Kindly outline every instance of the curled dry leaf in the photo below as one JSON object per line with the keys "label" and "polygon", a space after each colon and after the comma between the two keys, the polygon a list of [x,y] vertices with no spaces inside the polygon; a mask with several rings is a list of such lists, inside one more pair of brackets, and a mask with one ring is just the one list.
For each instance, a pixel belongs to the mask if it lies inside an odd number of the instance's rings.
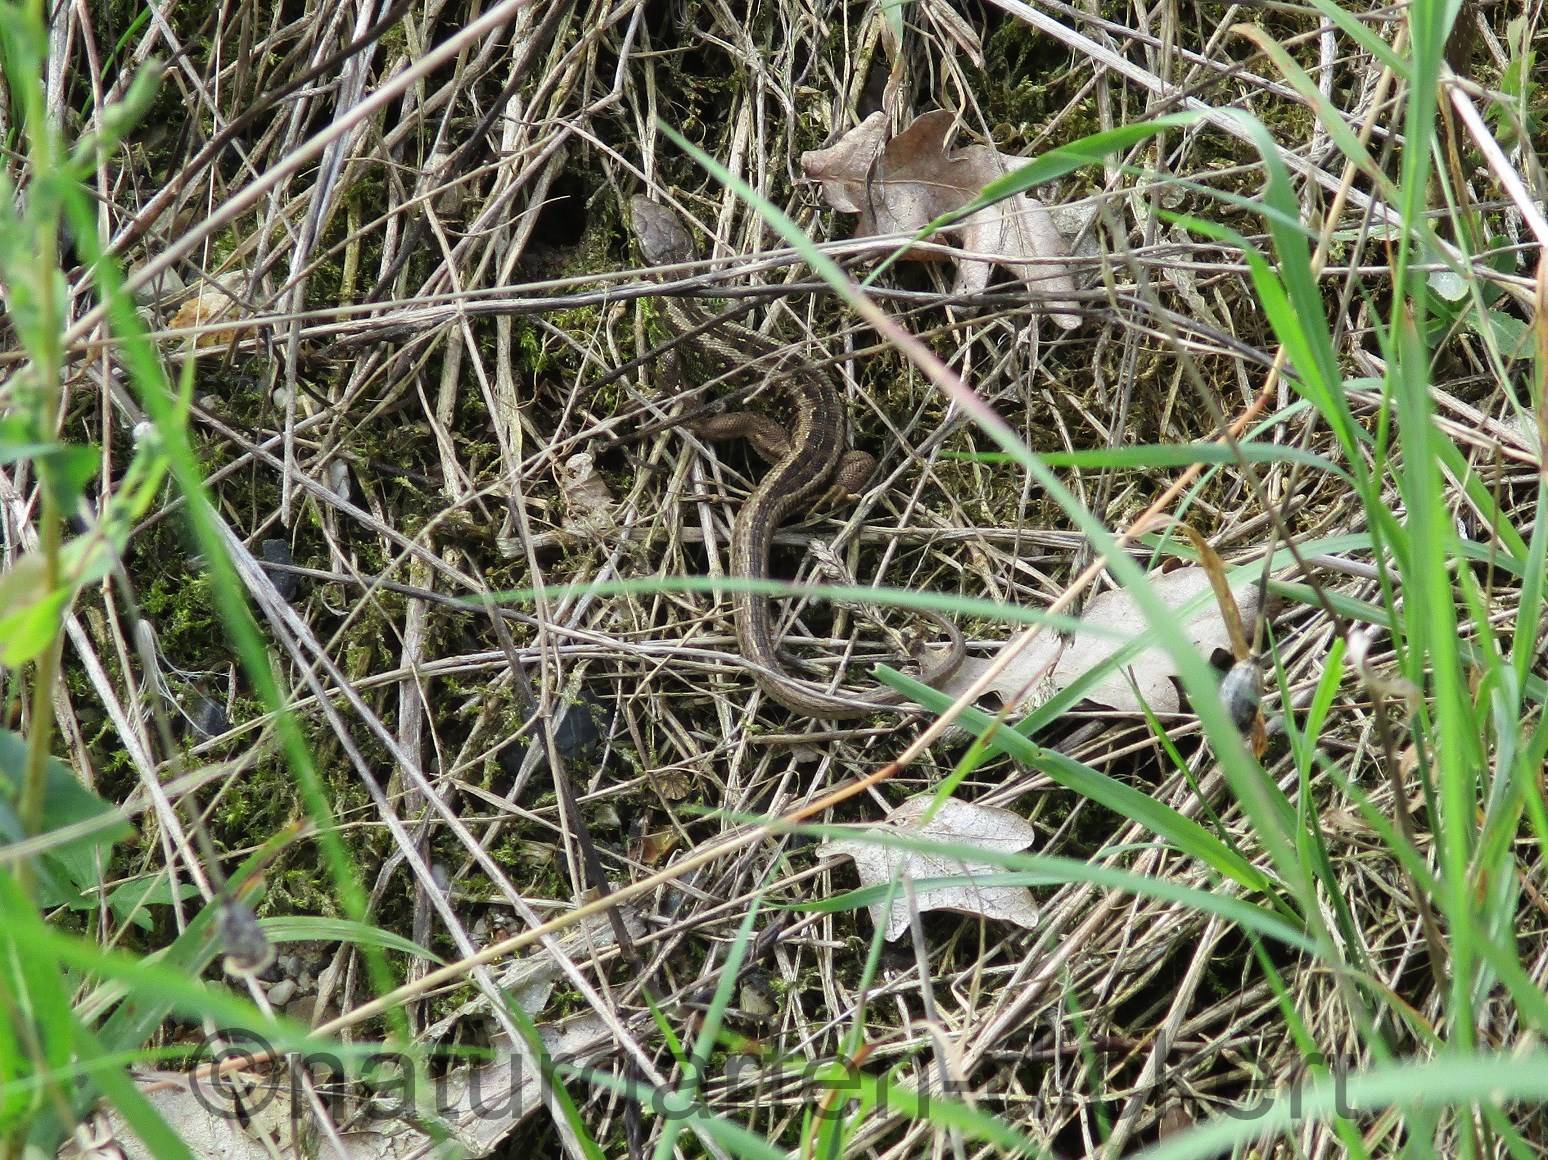
{"label": "curled dry leaf", "polygon": [[[820,184],[827,202],[839,211],[860,214],[856,237],[919,231],[936,218],[971,204],[986,185],[1018,167],[1024,160],[982,145],[947,148],[955,123],[951,112],[939,110],[918,116],[905,130],[889,139],[886,113],[877,112],[826,149],[804,152],[801,163],[806,176]],[[1023,193],[976,211],[942,233],[970,253],[990,257],[960,259],[955,287],[959,293],[977,293],[987,286],[992,264],[1004,265],[1039,295],[1066,309],[1053,316],[1066,329],[1079,325],[1079,316],[1069,312],[1073,281],[1067,262],[1070,248],[1042,203]],[[921,251],[916,257],[927,260],[932,256]]]}
{"label": "curled dry leaf", "polygon": [[[140,1078],[163,1083],[164,1090],[149,1090],[143,1095],[196,1156],[219,1156],[226,1160],[265,1160],[276,1155],[312,1155],[321,1132],[305,1102],[298,1106],[284,1096],[291,1091],[292,1078],[277,1066],[227,1075],[220,1089],[222,1100],[241,1092],[243,1116],[240,1123],[228,1105],[209,1100],[213,1086],[196,1091],[183,1073],[157,1073]],[[437,1078],[434,1107],[441,1117],[440,1128],[453,1136],[459,1156],[478,1157],[490,1155],[521,1121],[544,1104],[548,1072],[522,1043],[514,1043],[498,1030],[490,1037],[491,1062],[456,1068]],[[431,1154],[434,1146],[421,1117],[382,1112],[368,1118],[371,1127],[341,1134],[344,1156],[361,1160],[387,1160],[402,1156]],[[606,1021],[589,1012],[561,1023],[544,1023],[537,1028],[550,1061],[567,1062],[595,1058],[612,1043]],[[557,959],[542,952],[507,965],[496,979],[503,993],[531,1016],[539,1014],[561,972]],[[133,1160],[158,1154],[139,1140],[117,1109],[108,1109],[92,1122],[90,1135],[78,1132],[76,1142],[61,1152],[64,1157],[118,1157]],[[578,957],[615,940],[610,922],[603,918],[561,938],[559,952]],[[420,1041],[439,1042],[459,1022],[488,1009],[481,997],[424,1031]],[[623,907],[625,926],[635,938],[645,929],[636,914]]]}
{"label": "curled dry leaf", "polygon": [[[921,888],[913,894],[918,910],[948,909],[1034,928],[1038,911],[1027,887],[991,885],[995,876],[1003,872],[999,866],[963,859],[951,853],[923,853],[856,839],[838,839],[824,843],[819,851],[825,857],[848,857],[854,861],[863,887],[888,884],[895,874],[918,882],[929,879],[969,876],[975,881],[968,885]],[[1037,839],[1036,831],[1026,820],[1009,810],[946,799],[928,822],[920,823],[934,797],[925,793],[905,801],[886,818],[885,828],[917,838],[1008,853],[1020,852]],[[889,908],[881,902],[870,907],[873,919],[880,926],[885,919],[885,938],[892,942],[908,929],[910,919],[909,898],[900,888]]]}
{"label": "curled dry leaf", "polygon": [[647,773],[647,778],[651,785],[665,800],[673,802],[683,800],[691,794],[700,775],[700,771],[693,770],[682,765],[673,765],[652,770]]}
{"label": "curled dry leaf", "polygon": [[[1003,706],[1030,708],[1043,704],[1059,690],[1053,684],[1053,668],[1067,647],[1067,640],[1046,630],[1035,638],[998,673],[984,691],[995,695]],[[997,658],[969,656],[964,658],[952,676],[940,685],[941,691],[955,697],[965,693],[995,662]]]}
{"label": "curled dry leaf", "polygon": [[935,29],[953,42],[956,48],[975,69],[983,69],[985,65],[981,38],[978,32],[964,16],[957,12],[949,0],[928,0],[921,7],[921,14]]}
{"label": "curled dry leaf", "polygon": [[[1045,633],[1013,660],[988,688],[1013,707],[1033,709],[1149,629],[1147,621],[1132,597],[1121,588],[1101,593],[1090,602],[1080,620],[1092,630],[1078,630],[1067,641]],[[1088,701],[1123,713],[1142,714],[1144,705],[1157,714],[1179,713],[1181,704],[1170,654],[1158,643],[1145,648],[1122,667],[1108,672],[1084,693]],[[1205,568],[1189,566],[1152,574],[1146,579],[1168,609],[1182,609],[1211,587]],[[1232,643],[1227,621],[1213,600],[1185,620],[1184,633],[1207,659],[1219,650],[1231,650]],[[1259,590],[1255,579],[1241,572],[1230,584],[1243,621],[1250,625],[1259,613]],[[986,659],[968,658],[941,691],[959,695],[992,663]]]}
{"label": "curled dry leaf", "polygon": [[[489,1156],[528,1115],[542,1107],[548,1095],[549,1062],[563,1066],[592,1062],[605,1055],[614,1040],[606,1019],[589,1011],[560,1023],[546,1023],[536,1027],[547,1058],[540,1062],[523,1043],[514,1042],[502,1033],[491,1036],[490,1050],[496,1054],[493,1062],[451,1072],[445,1079],[446,1095],[439,1101],[445,1125],[469,1158]],[[404,1154],[393,1140],[384,1137],[377,1146],[360,1155],[375,1160]],[[421,1149],[429,1145],[416,1125],[406,1121],[403,1126]]]}
{"label": "curled dry leaf", "polygon": [[645,834],[630,849],[630,855],[645,866],[654,868],[679,846],[681,841],[681,832],[675,829],[664,829]]}
{"label": "curled dry leaf", "polygon": [[[274,1098],[283,1077],[276,1074],[254,1076],[244,1072],[227,1072],[222,1078],[219,1099],[231,1101],[227,1114],[219,1114],[222,1105],[212,1103],[208,1090],[196,1092],[185,1074],[172,1072],[140,1072],[136,1081],[157,1086],[139,1096],[194,1156],[218,1156],[226,1160],[268,1160],[277,1154],[301,1153],[287,1128],[268,1109],[285,1109],[290,1101]],[[140,1140],[117,1109],[106,1109],[93,1116],[57,1154],[64,1160],[153,1160],[157,1153]],[[316,1140],[315,1128],[309,1123],[302,1130],[302,1139]],[[240,1119],[234,1112],[238,1106],[245,1113]]]}
{"label": "curled dry leaf", "polygon": [[[276,1155],[313,1155],[322,1132],[307,1104],[286,1099],[293,1081],[280,1064],[227,1073],[219,1088],[220,1100],[210,1100],[215,1085],[196,1087],[184,1073],[152,1073],[138,1078],[156,1085],[142,1095],[196,1156],[218,1156],[226,1160],[267,1160]],[[550,1074],[523,1044],[512,1041],[498,1028],[489,1038],[490,1061],[453,1069],[437,1078],[434,1103],[442,1130],[451,1134],[460,1156],[479,1157],[490,1155],[527,1116],[545,1104]],[[563,977],[558,955],[578,960],[616,941],[612,921],[602,916],[561,936],[555,955],[542,951],[503,965],[494,980],[502,993],[535,1019],[545,1006],[556,981]],[[366,1129],[342,1133],[343,1155],[354,1160],[388,1160],[406,1155],[439,1155],[420,1115],[388,1113],[382,1104]],[[100,1112],[59,1155],[84,1160],[111,1157],[139,1160],[159,1154],[140,1140],[116,1107]],[[608,1049],[613,1039],[605,1020],[589,1012],[564,1021],[538,1025],[549,1063],[593,1060]],[[490,1002],[481,995],[421,1032],[420,1043],[441,1043],[461,1023],[485,1016]],[[618,909],[625,929],[637,939],[645,930],[638,913],[626,906]],[[227,1102],[235,1092],[243,1098],[241,1122]]]}
{"label": "curled dry leaf", "polygon": [[680,255],[695,253],[695,246],[691,236],[677,214],[643,195],[635,195],[630,202],[632,225],[641,254],[647,264],[653,266],[668,264],[681,260]]}
{"label": "curled dry leaf", "polygon": [[615,501],[605,479],[595,468],[593,457],[587,453],[578,453],[565,461],[560,468],[560,485],[566,508],[564,530],[574,536],[593,539],[605,536],[616,528]]}
{"label": "curled dry leaf", "polygon": [[[183,303],[167,323],[168,329],[175,330],[204,326],[229,318],[239,317],[243,311],[236,287],[241,283],[240,275],[228,274],[206,281],[194,295]],[[239,334],[237,328],[220,328],[198,334],[195,338],[195,346],[200,348],[227,344]]]}

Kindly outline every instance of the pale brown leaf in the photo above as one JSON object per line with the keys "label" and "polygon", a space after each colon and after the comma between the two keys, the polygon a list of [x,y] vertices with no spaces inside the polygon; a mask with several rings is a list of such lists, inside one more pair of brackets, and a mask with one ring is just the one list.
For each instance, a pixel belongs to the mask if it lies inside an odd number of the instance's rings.
{"label": "pale brown leaf", "polygon": [[[1014,658],[985,691],[996,693],[1002,704],[1024,708],[1035,708],[1147,630],[1149,625],[1129,593],[1120,589],[1101,593],[1090,602],[1080,620],[1091,629],[1076,631],[1068,640],[1046,632]],[[1142,714],[1141,699],[1154,713],[1180,712],[1181,704],[1170,654],[1158,644],[1151,644],[1123,666],[1101,677],[1085,694],[1086,700],[1122,713]],[[1147,576],[1152,589],[1169,609],[1181,609],[1212,587],[1206,569],[1190,566]],[[1191,641],[1207,659],[1219,649],[1232,649],[1230,629],[1217,603],[1211,600],[1189,616],[1183,628]],[[1243,622],[1250,626],[1259,613],[1259,590],[1253,577],[1241,573],[1231,584]],[[941,690],[959,697],[992,663],[990,658],[967,658]]]}
{"label": "pale brown leaf", "polygon": [[[992,885],[995,877],[1004,872],[1000,867],[947,854],[923,853],[856,839],[837,839],[822,844],[821,853],[827,856],[852,858],[863,886],[885,885],[896,875],[916,881],[970,875],[975,881],[969,885],[924,888],[915,891],[913,900],[919,910],[948,909],[1009,922],[1029,928],[1036,927],[1037,911],[1032,895],[1026,887]],[[928,822],[920,823],[934,796],[926,793],[905,801],[888,816],[882,828],[919,838],[1009,853],[1023,850],[1038,838],[1035,829],[1023,818],[1009,810],[946,799]],[[910,912],[909,898],[900,888],[889,908],[880,903],[870,907],[874,922],[885,923],[885,937],[892,942],[909,928]]]}
{"label": "pale brown leaf", "polygon": [[[204,326],[246,313],[237,292],[242,280],[236,274],[227,274],[207,281],[179,307],[167,324],[169,331]],[[220,328],[197,334],[194,345],[201,348],[226,344],[238,335],[238,330],[231,328]]]}
{"label": "pale brown leaf", "polygon": [[[1024,160],[982,145],[948,148],[956,123],[950,111],[938,110],[919,116],[899,134],[888,139],[886,114],[877,112],[827,148],[802,154],[805,176],[819,183],[829,204],[843,212],[860,214],[856,237],[917,232],[939,216],[961,209],[976,199],[985,185],[1018,167]],[[1075,285],[1068,267],[1069,245],[1039,200],[1022,193],[976,212],[942,233],[971,254],[990,256],[959,259],[955,290],[974,294],[987,286],[993,264],[1005,265],[1037,294],[1067,308]],[[1053,316],[1062,327],[1079,326],[1079,316],[1063,310]],[[910,256],[926,260],[933,257],[922,250]]]}
{"label": "pale brown leaf", "polygon": [[[1044,632],[1018,653],[986,688],[985,692],[995,694],[1002,705],[1037,705],[1043,703],[1057,690],[1052,687],[1052,674],[1054,666],[1066,648],[1065,639],[1051,632]],[[939,686],[942,691],[956,697],[965,692],[995,661],[994,657],[982,658],[970,656],[964,658],[953,675]]]}
{"label": "pale brown leaf", "polygon": [[559,470],[559,483],[565,503],[564,530],[577,537],[599,539],[613,533],[617,528],[616,502],[604,477],[596,468],[593,457],[588,453],[577,453],[564,461]]}
{"label": "pale brown leaf", "polygon": [[[1107,634],[1077,632],[1053,669],[1053,686],[1060,690],[1129,642],[1149,631],[1148,622],[1128,591],[1117,589],[1101,593],[1088,604],[1081,621],[1103,627]],[[1142,714],[1142,701],[1155,713],[1179,713],[1181,704],[1175,680],[1175,667],[1168,652],[1158,644],[1152,644],[1119,669],[1109,672],[1085,693],[1088,700],[1121,712]],[[1170,572],[1152,573],[1146,580],[1168,609],[1179,610],[1212,587],[1207,572],[1200,567],[1182,567]],[[1189,616],[1183,626],[1185,634],[1206,659],[1218,650],[1231,650],[1230,632],[1218,606],[1209,600],[1202,609]],[[1242,573],[1231,586],[1243,619],[1250,624],[1257,614],[1257,587],[1254,578]]]}

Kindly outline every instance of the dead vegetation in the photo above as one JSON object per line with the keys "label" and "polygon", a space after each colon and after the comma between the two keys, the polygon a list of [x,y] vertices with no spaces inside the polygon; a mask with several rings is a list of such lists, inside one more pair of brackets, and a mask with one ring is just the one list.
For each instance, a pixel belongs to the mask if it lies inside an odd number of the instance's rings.
{"label": "dead vegetation", "polygon": [[[1305,1057],[1273,996],[1283,986],[1309,1044],[1351,1071],[1371,1063],[1371,1036],[1407,1052],[1411,1033],[1383,1014],[1361,1027],[1340,981],[1313,961],[1191,906],[1078,882],[1037,886],[1033,929],[930,911],[868,968],[874,931],[866,909],[805,910],[857,886],[855,871],[795,833],[769,833],[693,866],[692,858],[751,819],[784,816],[891,762],[922,727],[907,716],[825,728],[761,699],[739,659],[724,592],[652,582],[724,574],[725,529],[762,465],[742,448],[698,442],[680,420],[749,384],[702,371],[665,390],[656,354],[667,343],[622,214],[634,193],[670,200],[689,217],[704,260],[672,274],[837,377],[877,474],[858,503],[780,532],[778,571],[802,582],[893,586],[1046,610],[1094,558],[1067,515],[956,406],[827,291],[762,218],[662,134],[668,124],[752,187],[859,277],[894,245],[861,236],[803,174],[802,159],[883,109],[895,129],[940,108],[964,142],[1027,158],[1089,133],[1193,107],[1248,109],[1270,128],[1326,245],[1321,285],[1349,376],[1380,374],[1369,303],[1390,293],[1375,203],[1303,98],[1232,24],[1250,15],[1235,5],[1144,7],[921,0],[902,6],[676,0],[361,6],[241,1],[142,14],[131,5],[59,6],[55,31],[73,63],[51,90],[59,109],[94,112],[123,84],[125,61],[169,62],[153,115],[98,176],[103,230],[143,283],[165,270],[157,339],[174,368],[194,356],[192,432],[369,899],[369,921],[455,962],[612,890],[664,876],[589,928],[598,940],[531,947],[559,965],[529,1012],[541,1025],[591,1031],[586,1061],[606,1075],[671,1090],[683,1075],[649,1008],[690,1039],[756,899],[742,973],[773,995],[763,1015],[738,990],[728,1026],[748,1042],[717,1053],[698,1093],[706,1107],[785,1149],[811,1143],[813,1094],[794,1068],[864,1049],[866,1071],[947,1082],[1057,1155],[1119,1154],[1305,1074]],[[1276,346],[1236,245],[1187,231],[1172,215],[1193,213],[1257,237],[1258,164],[1244,142],[1208,120],[1137,144],[1039,191],[1072,247],[1069,296],[1040,301],[1004,270],[963,289],[951,260],[893,266],[872,294],[1039,453],[1207,442],[1241,416],[1273,417],[1263,440],[1335,457],[1330,436],[1274,373]],[[306,814],[264,713],[225,647],[171,499],[136,531],[120,586],[85,598],[67,656],[69,753],[108,798],[144,812],[134,868],[202,864],[187,818],[198,816],[227,860],[248,854]],[[1271,780],[1320,821],[1332,878],[1366,939],[1355,959],[1423,1019],[1441,1010],[1410,882],[1350,799],[1353,791],[1390,817],[1396,802],[1370,697],[1348,682],[1326,717],[1322,764],[1303,777],[1279,732],[1262,761]],[[1222,555],[1351,601],[1379,600],[1382,580],[1364,552],[1343,545],[1367,518],[1339,476],[1284,461],[1214,467],[1166,511],[1205,535]],[[1438,343],[1437,409],[1477,487],[1452,479],[1455,516],[1487,554],[1498,510],[1524,531],[1540,465],[1536,434],[1518,422],[1519,365],[1461,317]],[[1145,825],[1002,753],[972,767],[955,797],[1016,812],[1037,834],[1033,850],[1211,892],[1236,889]],[[1186,711],[1151,725],[1086,704],[1048,727],[1077,760],[1162,802],[1255,862],[1260,847]],[[1379,156],[1392,148],[1390,80],[1310,9],[1253,10]],[[1305,710],[1344,624],[1303,590],[1274,601],[1268,717]],[[83,318],[66,425],[108,449],[126,447],[141,416]],[[402,1006],[412,1031],[466,1044],[517,1031],[487,1006],[449,1021],[505,970],[505,959],[413,993]],[[895,657],[868,610],[810,602],[784,621],[787,648],[866,681],[856,633]],[[285,1010],[352,1036],[381,1035],[378,1020],[353,1021],[374,990],[352,944],[328,943],[314,983]],[[1111,530],[1130,529],[1183,467],[1070,466],[1059,478]],[[871,823],[943,780],[968,746],[958,733],[820,820]],[[664,1124],[604,1085],[570,1081],[582,1122],[609,1155],[645,1154]],[[1499,188],[1469,172],[1513,334],[1525,328],[1519,218]],[[298,830],[271,866],[260,915],[339,912],[310,843]],[[890,1107],[859,1123],[843,1154],[903,1158],[949,1150],[950,1130]],[[1467,8],[1468,68],[1485,85],[1510,65],[1503,11]],[[478,1139],[484,1150],[578,1146],[545,1112]],[[979,606],[958,616],[980,666],[1013,631]],[[1310,1122],[1262,1154],[1336,1155],[1336,1129]],[[1353,385],[1350,406],[1374,430],[1378,393]],[[399,978],[415,984],[433,964],[395,953]],[[1501,576],[1498,617],[1508,635],[1513,584]],[[144,948],[178,927],[162,905]],[[1373,1154],[1401,1142],[1365,1123]],[[1359,17],[1390,41],[1395,17]],[[186,797],[147,792],[180,776]],[[133,653],[148,637],[159,675]],[[1314,573],[1284,555],[1289,535]]]}

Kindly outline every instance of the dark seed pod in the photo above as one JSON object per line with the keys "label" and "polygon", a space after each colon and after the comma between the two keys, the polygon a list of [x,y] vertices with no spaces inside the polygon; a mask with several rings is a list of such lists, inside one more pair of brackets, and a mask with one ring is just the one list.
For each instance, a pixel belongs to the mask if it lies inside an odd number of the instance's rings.
{"label": "dark seed pod", "polygon": [[1261,673],[1256,659],[1250,657],[1234,664],[1221,681],[1220,696],[1238,730],[1245,734],[1257,719],[1260,710],[1263,690]]}
{"label": "dark seed pod", "polygon": [[218,930],[220,943],[224,952],[223,967],[228,974],[238,977],[248,977],[262,972],[275,957],[274,947],[260,926],[254,912],[244,903],[226,900],[221,903],[218,914]]}

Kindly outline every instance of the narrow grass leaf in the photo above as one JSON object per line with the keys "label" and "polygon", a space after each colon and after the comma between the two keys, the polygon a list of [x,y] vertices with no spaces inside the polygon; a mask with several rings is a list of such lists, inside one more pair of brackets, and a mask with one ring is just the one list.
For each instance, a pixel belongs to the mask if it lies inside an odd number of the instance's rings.
{"label": "narrow grass leaf", "polygon": [[[1274,941],[1314,955],[1317,946],[1295,927],[1274,912],[1233,897],[1083,860],[1043,855],[996,853],[986,856],[976,847],[936,842],[919,842],[882,835],[867,835],[859,840],[875,841],[940,856],[957,856],[1001,864],[1005,870],[990,877],[952,876],[915,880],[915,885],[922,891],[941,886],[1043,886],[1082,882],[1143,897],[1184,905],[1201,913],[1211,914]],[[791,910],[817,913],[848,912],[888,901],[888,885],[878,884],[823,898],[782,905]],[[834,826],[821,832],[853,839],[858,835]]]}
{"label": "narrow grass leaf", "polygon": [[371,944],[386,950],[393,950],[419,959],[445,965],[442,958],[411,940],[381,928],[344,919],[302,915],[264,917],[259,924],[271,941],[278,943],[313,940],[346,942],[357,945]]}
{"label": "narrow grass leaf", "polygon": [[1540,1103],[1548,1099],[1548,1053],[1537,1050],[1507,1054],[1485,1053],[1424,1062],[1383,1065],[1352,1075],[1341,1075],[1306,1086],[1299,1086],[1257,1104],[1248,1115],[1245,1109],[1174,1136],[1134,1155],[1134,1160],[1196,1160],[1216,1156],[1255,1139],[1272,1139],[1291,1130],[1302,1131],[1308,1123],[1327,1123],[1339,1116],[1395,1108],[1400,1110],[1462,1108],[1474,1103],[1516,1100]]}

